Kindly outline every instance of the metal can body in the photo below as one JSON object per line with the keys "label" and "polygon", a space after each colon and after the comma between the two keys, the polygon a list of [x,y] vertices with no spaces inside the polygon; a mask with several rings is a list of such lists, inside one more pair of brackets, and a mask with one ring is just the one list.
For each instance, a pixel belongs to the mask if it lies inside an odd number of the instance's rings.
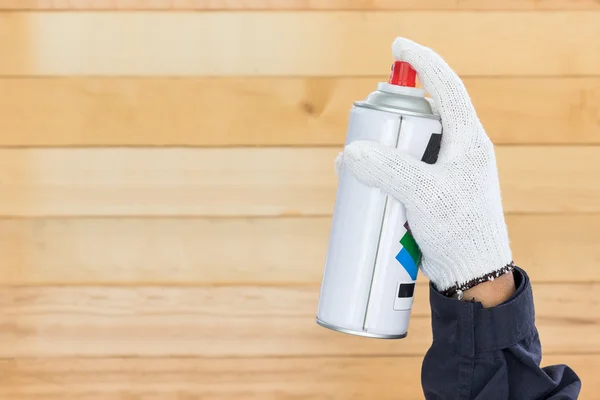
{"label": "metal can body", "polygon": [[[368,187],[359,182],[351,172],[342,168],[340,176],[316,321],[322,326],[342,332],[377,338],[401,338],[406,337],[412,304],[420,253],[408,228],[405,209],[401,203],[377,189]],[[439,119],[422,109],[422,93],[419,89],[401,90],[383,85],[393,92],[384,94],[388,101],[382,100],[380,91],[368,101],[355,104],[351,111],[347,135],[346,144],[359,140],[370,140],[394,147],[421,160],[428,161],[437,157],[441,135],[441,125]]]}

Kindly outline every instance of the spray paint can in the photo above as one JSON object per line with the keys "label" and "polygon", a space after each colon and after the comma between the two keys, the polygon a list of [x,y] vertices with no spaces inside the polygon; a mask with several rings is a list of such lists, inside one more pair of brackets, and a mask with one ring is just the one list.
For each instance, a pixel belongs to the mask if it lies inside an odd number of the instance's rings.
{"label": "spray paint can", "polygon": [[[345,333],[374,338],[398,339],[406,337],[421,254],[409,230],[404,205],[392,197],[360,183],[351,172],[342,167],[340,175],[317,314],[317,323],[324,327]],[[397,148],[427,163],[435,163],[440,147],[442,127],[439,117],[433,114],[429,103],[424,97],[425,91],[415,87],[416,72],[405,62],[395,61],[388,83],[379,83],[378,88],[363,101],[357,101],[351,109],[346,144],[359,140],[373,141]]]}

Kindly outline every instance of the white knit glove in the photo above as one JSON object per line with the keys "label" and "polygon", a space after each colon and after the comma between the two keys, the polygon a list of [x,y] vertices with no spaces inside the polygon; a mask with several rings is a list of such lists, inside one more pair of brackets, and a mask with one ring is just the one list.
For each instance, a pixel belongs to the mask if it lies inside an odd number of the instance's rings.
{"label": "white knit glove", "polygon": [[336,162],[338,169],[342,162],[365,184],[380,189],[405,204],[410,228],[423,254],[421,269],[440,292],[449,296],[506,273],[514,268],[502,206],[494,149],[477,116],[463,83],[440,56],[430,49],[403,38],[397,38],[392,45],[394,59],[409,62],[416,71],[426,91],[432,96],[436,111],[441,117],[443,129],[441,148],[437,163],[433,165],[427,164],[397,150],[377,143],[361,141],[349,144]]}

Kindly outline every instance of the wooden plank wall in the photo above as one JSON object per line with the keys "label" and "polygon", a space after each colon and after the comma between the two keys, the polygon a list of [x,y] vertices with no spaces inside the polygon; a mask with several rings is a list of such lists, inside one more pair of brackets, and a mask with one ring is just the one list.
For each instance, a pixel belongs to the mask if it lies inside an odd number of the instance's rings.
{"label": "wooden plank wall", "polygon": [[401,34],[437,48],[463,77],[485,126],[497,146],[501,182],[515,259],[533,278],[545,363],[570,363],[584,379],[584,399],[600,399],[597,372],[600,368],[600,247],[600,2],[585,0],[0,0],[0,377],[0,399],[421,399],[420,363],[430,340],[426,279],[419,284],[410,335],[403,341],[374,341],[336,334],[317,327],[314,320],[336,182],[332,162],[343,141],[350,102],[366,95],[389,71],[391,39]]}

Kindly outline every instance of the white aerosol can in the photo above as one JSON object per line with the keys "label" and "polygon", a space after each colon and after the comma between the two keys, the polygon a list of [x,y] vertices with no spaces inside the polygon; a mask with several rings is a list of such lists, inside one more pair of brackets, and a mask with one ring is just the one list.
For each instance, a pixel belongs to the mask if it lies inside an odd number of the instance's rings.
{"label": "white aerosol can", "polygon": [[[393,339],[406,337],[412,305],[416,278],[421,255],[409,229],[404,205],[379,190],[360,183],[351,172],[342,167],[340,175],[317,314],[317,324],[341,332],[368,337]],[[388,82],[378,84],[378,88],[363,101],[356,101],[350,113],[346,144],[359,140],[373,141],[397,148],[426,163],[435,163],[440,147],[442,129],[439,117],[433,114],[429,102],[424,98],[425,91],[415,87],[416,72],[405,62],[396,61],[392,68],[392,73]]]}

